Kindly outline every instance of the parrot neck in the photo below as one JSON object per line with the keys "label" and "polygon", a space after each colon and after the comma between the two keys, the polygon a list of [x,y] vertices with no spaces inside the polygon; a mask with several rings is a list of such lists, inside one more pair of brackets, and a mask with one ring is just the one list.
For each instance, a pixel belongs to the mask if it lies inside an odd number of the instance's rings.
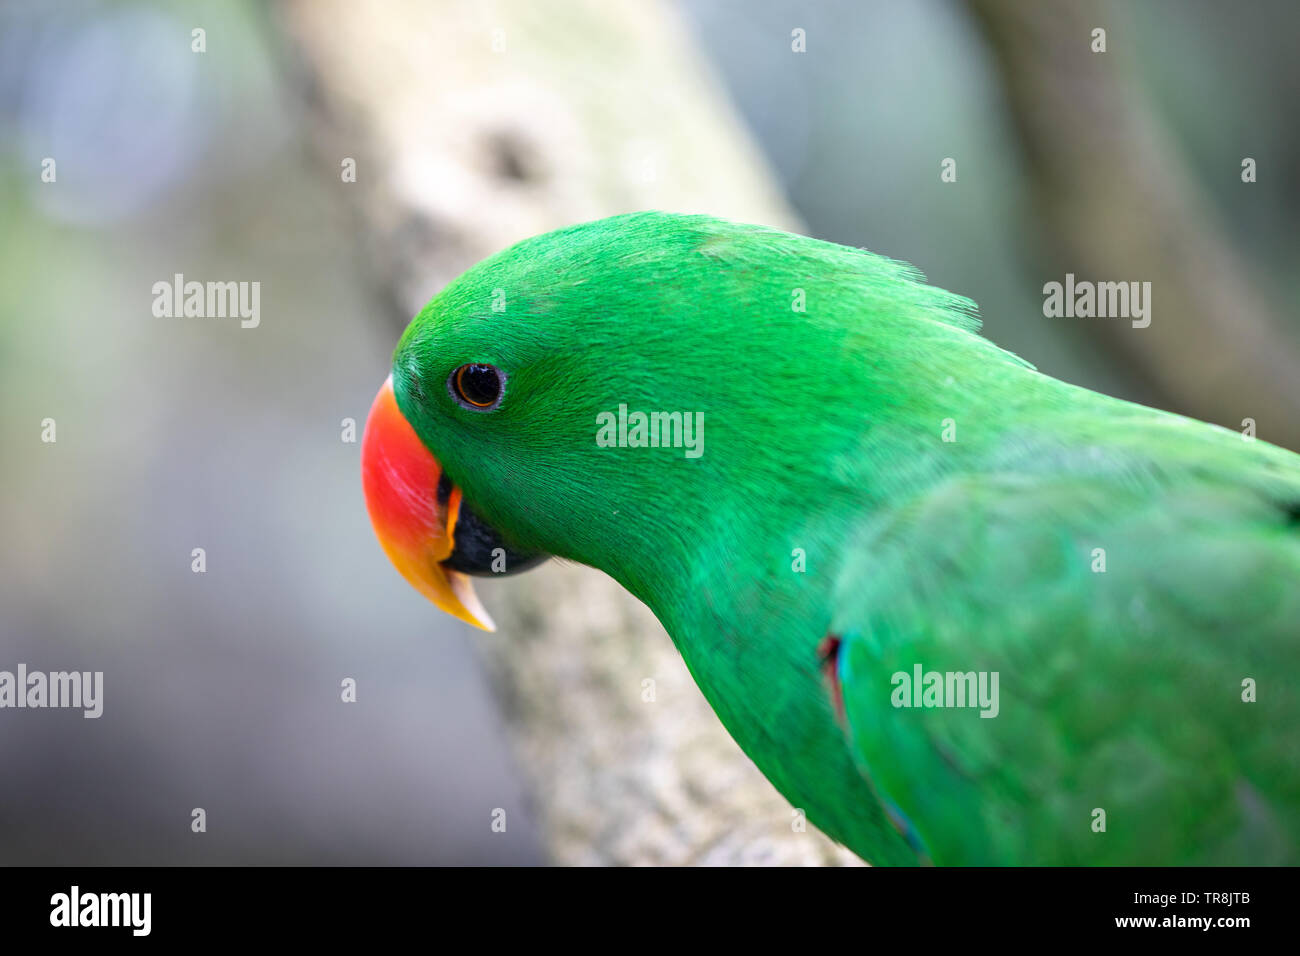
{"label": "parrot neck", "polygon": [[[650,607],[669,633],[701,691],[735,741],[791,805],[791,818],[773,820],[773,826],[787,826],[803,817],[872,863],[910,866],[918,861],[915,853],[880,810],[879,802],[856,762],[839,717],[833,663],[824,659],[839,553],[846,537],[844,517],[826,515],[808,518],[782,536],[734,526],[673,573],[681,575],[675,587],[628,587]],[[756,546],[735,551],[735,538],[748,536]]]}
{"label": "parrot neck", "polygon": [[[820,429],[794,428],[771,444],[740,440],[728,445],[729,430],[715,426],[707,460],[725,471],[707,475],[683,496],[696,505],[694,512],[679,516],[671,534],[642,527],[640,535],[655,534],[656,548],[605,555],[601,565],[651,608],[671,636],[702,691],[735,739],[783,794],[829,834],[875,862],[916,862],[915,852],[879,812],[879,805],[853,756],[837,712],[834,662],[825,661],[841,574],[850,556],[856,554],[863,525],[887,507],[901,503],[954,474],[978,469],[1005,437],[1005,409],[998,404],[999,387],[990,399],[975,398],[983,386],[967,375],[974,389],[948,392],[922,408],[882,409],[869,419],[857,408],[822,420]],[[1004,386],[1029,390],[1060,385],[1030,370],[1002,366],[996,370]],[[718,488],[735,490],[731,496],[718,496]]]}

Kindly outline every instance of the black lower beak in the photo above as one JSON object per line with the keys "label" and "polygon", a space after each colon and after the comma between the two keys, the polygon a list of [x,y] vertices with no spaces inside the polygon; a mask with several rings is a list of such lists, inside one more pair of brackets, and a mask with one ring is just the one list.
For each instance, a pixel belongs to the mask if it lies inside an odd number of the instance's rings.
{"label": "black lower beak", "polygon": [[498,532],[481,519],[466,500],[462,499],[454,531],[454,544],[452,553],[440,563],[450,569],[477,576],[509,575],[527,570],[545,561],[549,555],[518,550],[505,543]]}

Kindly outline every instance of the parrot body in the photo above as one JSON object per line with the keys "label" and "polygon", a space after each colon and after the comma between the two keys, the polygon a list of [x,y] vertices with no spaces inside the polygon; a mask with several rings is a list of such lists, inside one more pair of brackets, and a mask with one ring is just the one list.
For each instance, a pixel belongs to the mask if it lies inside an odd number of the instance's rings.
{"label": "parrot body", "polygon": [[[1232,432],[1057,382],[981,337],[970,301],[921,283],[910,267],[857,249],[706,217],[639,212],[532,238],[474,267],[437,295],[406,331],[393,362],[396,405],[475,515],[514,555],[556,554],[607,571],[657,614],[722,723],[775,786],[825,832],[874,864],[1300,863],[1300,456]],[[666,447],[610,447],[596,440],[601,414],[629,408],[703,413],[699,457]],[[482,408],[459,376],[498,369],[496,405]]]}

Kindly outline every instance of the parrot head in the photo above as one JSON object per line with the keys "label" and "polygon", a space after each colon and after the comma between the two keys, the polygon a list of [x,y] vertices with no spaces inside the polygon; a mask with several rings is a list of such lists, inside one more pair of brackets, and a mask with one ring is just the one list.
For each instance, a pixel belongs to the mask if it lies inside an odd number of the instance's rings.
{"label": "parrot head", "polygon": [[554,555],[608,572],[664,619],[672,604],[700,595],[703,575],[751,557],[766,567],[788,562],[790,545],[783,534],[803,516],[861,488],[852,474],[826,481],[837,455],[848,458],[866,406],[890,407],[890,365],[883,356],[864,381],[860,347],[835,306],[839,296],[876,309],[879,329],[888,330],[891,315],[933,314],[950,333],[966,300],[917,283],[907,266],[854,249],[714,218],[646,212],[614,217],[529,239],[469,269],[435,296],[406,329],[366,423],[362,449],[363,486],[372,523],[386,553],[405,578],[441,609],[482,628],[493,627],[472,589],[471,575],[513,574]]}
{"label": "parrot head", "polygon": [[398,409],[391,375],[378,392],[367,418],[362,445],[362,474],[363,488],[372,524],[386,554],[405,579],[443,611],[485,630],[495,629],[490,616],[475,595],[469,575],[490,573],[495,560],[501,572],[518,572],[539,563],[545,556],[509,550],[499,534],[481,520]]}

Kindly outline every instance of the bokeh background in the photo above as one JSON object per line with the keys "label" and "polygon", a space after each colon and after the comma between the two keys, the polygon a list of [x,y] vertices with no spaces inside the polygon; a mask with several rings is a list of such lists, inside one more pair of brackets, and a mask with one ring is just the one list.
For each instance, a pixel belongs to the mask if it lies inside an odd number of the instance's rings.
{"label": "bokeh background", "polygon": [[[533,585],[490,585],[484,597],[507,625],[489,640],[436,613],[392,572],[372,537],[359,492],[357,444],[342,441],[343,419],[363,420],[406,316],[465,264],[541,229],[651,205],[765,220],[914,262],[933,282],[976,299],[992,339],[1071,382],[1239,427],[1250,416],[1265,439],[1300,448],[1296,364],[1300,349],[1300,73],[1294,52],[1300,9],[1294,2],[1175,0],[1137,4],[817,0],[639,0],[627,3],[370,4],[113,2],[4,2],[0,26],[0,669],[104,671],[105,716],[87,721],[76,711],[0,710],[0,864],[735,862],[723,835],[744,827],[712,801],[655,800],[660,827],[626,840],[629,824],[583,825],[634,797],[599,781],[635,774],[631,788],[682,790],[680,751],[710,718],[679,672],[664,679],[689,718],[623,729],[607,753],[587,744],[624,717],[600,718],[600,684],[584,671],[599,657],[613,673],[652,642],[662,669],[671,645],[635,611],[580,588],[557,629]],[[1043,317],[1041,286],[1065,274],[1154,282],[1153,327]],[[152,284],[180,272],[189,279],[261,282],[261,322],[152,316]],[[568,681],[594,689],[579,713],[555,716]],[[760,779],[724,776],[718,790],[766,787]],[[341,157],[358,157],[358,183],[340,178]],[[207,810],[208,833],[191,833],[192,808]],[[939,181],[943,158],[957,159],[957,183]],[[1105,54],[1088,49],[1095,26],[1108,30]],[[508,809],[507,833],[489,827],[493,808]],[[708,842],[714,857],[662,848]],[[358,681],[357,703],[340,702],[345,677]],[[56,419],[57,443],[41,442],[42,419]],[[1242,183],[1242,158],[1256,160],[1258,181]],[[206,549],[207,572],[190,571],[194,547]],[[56,159],[56,182],[41,181],[44,158]],[[793,29],[806,31],[806,53],[791,50]],[[192,50],[193,28],[205,30],[206,52]]]}

